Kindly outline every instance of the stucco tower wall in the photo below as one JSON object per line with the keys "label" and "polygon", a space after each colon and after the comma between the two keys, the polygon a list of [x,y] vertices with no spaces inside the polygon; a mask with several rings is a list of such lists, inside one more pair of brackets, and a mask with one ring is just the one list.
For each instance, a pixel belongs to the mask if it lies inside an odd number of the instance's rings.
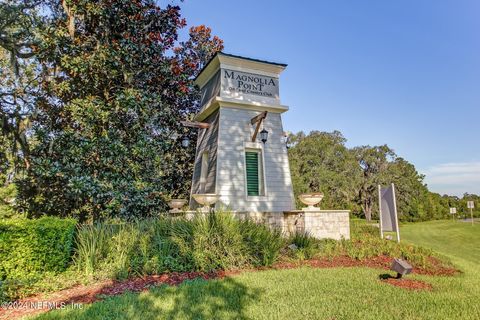
{"label": "stucco tower wall", "polygon": [[[216,193],[222,197],[216,207],[227,207],[239,212],[282,212],[294,209],[294,199],[287,150],[282,138],[284,134],[280,113],[269,112],[262,126],[269,132],[268,141],[265,145],[257,139],[255,143],[250,142],[256,126],[251,125],[250,120],[262,111],[249,110],[237,108],[233,105],[220,107],[219,122],[219,131],[217,162]],[[261,149],[263,156],[263,166],[265,186],[265,196],[247,197],[245,169],[245,152],[247,148]]]}

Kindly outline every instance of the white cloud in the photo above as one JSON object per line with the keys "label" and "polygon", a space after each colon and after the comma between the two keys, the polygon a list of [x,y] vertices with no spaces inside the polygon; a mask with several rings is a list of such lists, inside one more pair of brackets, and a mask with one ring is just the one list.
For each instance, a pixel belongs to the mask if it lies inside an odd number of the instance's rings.
{"label": "white cloud", "polygon": [[425,181],[428,185],[430,190],[436,192],[443,194],[449,194],[461,196],[466,192],[480,194],[480,162],[467,162],[465,163],[447,163],[434,166],[422,171],[426,176]]}

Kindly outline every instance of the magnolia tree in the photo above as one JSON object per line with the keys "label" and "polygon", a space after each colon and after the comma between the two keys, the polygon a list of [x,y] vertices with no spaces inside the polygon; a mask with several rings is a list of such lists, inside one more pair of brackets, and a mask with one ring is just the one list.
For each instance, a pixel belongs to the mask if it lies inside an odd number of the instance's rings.
{"label": "magnolia tree", "polygon": [[171,197],[185,197],[189,193],[194,151],[193,147],[183,148],[180,142],[182,138],[195,139],[196,131],[180,126],[180,121],[187,119],[198,110],[198,90],[192,81],[201,68],[215,53],[223,48],[222,41],[217,37],[212,37],[210,29],[204,26],[190,28],[188,40],[179,41],[178,32],[187,25],[178,6],[159,7],[155,1],[65,1],[42,2],[48,9],[40,27],[35,30],[37,41],[30,48],[38,67],[40,95],[35,96],[35,113],[29,137],[29,166],[18,179],[19,195],[18,203],[32,216],[47,214],[77,217],[81,220],[96,220],[106,217],[134,218],[153,215],[165,209],[165,203]]}

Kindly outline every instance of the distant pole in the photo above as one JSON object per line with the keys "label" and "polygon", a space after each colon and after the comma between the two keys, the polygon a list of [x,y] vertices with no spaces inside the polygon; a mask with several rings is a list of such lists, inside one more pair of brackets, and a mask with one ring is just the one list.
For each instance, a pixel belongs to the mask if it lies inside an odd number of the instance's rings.
{"label": "distant pole", "polygon": [[400,233],[398,221],[398,216],[396,200],[395,187],[394,183],[391,184],[391,185],[393,196],[393,203],[394,209],[395,221],[397,237],[397,242],[400,243]]}
{"label": "distant pole", "polygon": [[474,225],[473,214],[473,210],[474,209],[470,208],[471,221],[472,225]]}
{"label": "distant pole", "polygon": [[467,201],[467,206],[470,210],[471,222],[473,226],[474,224],[473,215],[474,201]]}
{"label": "distant pole", "polygon": [[383,239],[383,235],[382,220],[381,200],[381,185],[378,185],[379,207],[379,226],[381,239]]}

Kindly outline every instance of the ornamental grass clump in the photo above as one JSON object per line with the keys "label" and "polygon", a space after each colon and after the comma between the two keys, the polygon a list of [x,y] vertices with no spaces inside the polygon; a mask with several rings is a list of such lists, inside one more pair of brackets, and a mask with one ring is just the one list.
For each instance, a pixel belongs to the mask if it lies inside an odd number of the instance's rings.
{"label": "ornamental grass clump", "polygon": [[203,271],[234,269],[242,267],[246,265],[248,261],[248,254],[246,245],[243,240],[240,228],[240,222],[234,218],[232,214],[218,212],[205,217],[197,216],[192,222],[193,225],[191,243],[193,250],[192,254],[194,265],[196,270]]}
{"label": "ornamental grass clump", "polygon": [[108,278],[125,278],[132,275],[156,274],[166,272],[202,271],[207,272],[218,270],[236,269],[248,266],[269,266],[276,262],[285,243],[279,230],[271,230],[265,226],[248,220],[240,221],[228,212],[218,212],[206,215],[197,215],[191,221],[181,217],[173,219],[164,217],[156,219],[141,220],[125,223],[86,225],[78,229],[76,241],[75,266],[89,277]]}
{"label": "ornamental grass clump", "polygon": [[276,262],[279,258],[281,249],[284,247],[285,243],[281,233],[278,229],[271,229],[264,225],[256,223],[251,220],[244,220],[240,222],[240,230],[245,244],[249,259],[249,262],[254,266],[270,266]]}
{"label": "ornamental grass clump", "polygon": [[104,224],[97,224],[93,225],[82,225],[77,228],[74,262],[78,269],[84,272],[86,276],[91,276],[96,272],[107,257],[109,253],[111,244],[109,243],[111,238],[114,234],[114,230],[113,226]]}

